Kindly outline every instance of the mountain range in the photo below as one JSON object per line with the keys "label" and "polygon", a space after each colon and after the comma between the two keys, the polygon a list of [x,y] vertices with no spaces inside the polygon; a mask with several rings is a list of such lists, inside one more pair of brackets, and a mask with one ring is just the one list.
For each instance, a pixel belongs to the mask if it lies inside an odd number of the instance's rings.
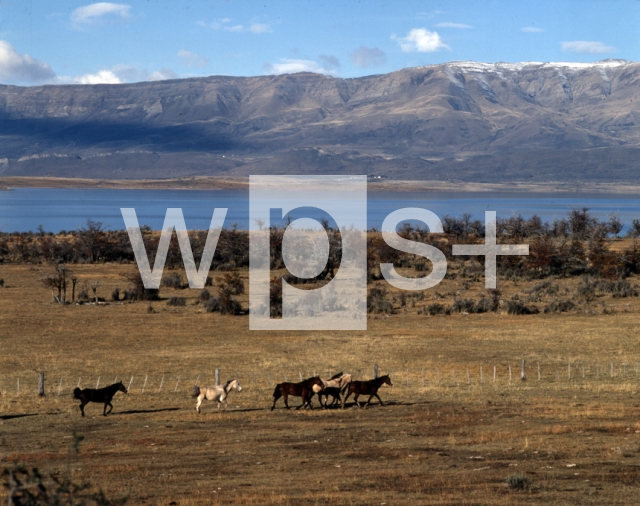
{"label": "mountain range", "polygon": [[21,87],[0,85],[0,176],[52,176],[112,179],[152,179],[193,176],[246,176],[252,174],[365,174],[392,179],[486,182],[637,182],[640,164],[640,63],[611,59],[593,63],[485,63],[462,61],[405,69],[386,74],[347,79],[309,73],[251,77],[220,76],[112,85],[56,85]]}

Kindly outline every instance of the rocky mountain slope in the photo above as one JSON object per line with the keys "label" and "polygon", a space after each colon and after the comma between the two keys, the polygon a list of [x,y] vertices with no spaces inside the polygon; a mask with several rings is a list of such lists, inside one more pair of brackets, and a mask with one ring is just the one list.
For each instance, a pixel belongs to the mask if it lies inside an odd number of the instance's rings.
{"label": "rocky mountain slope", "polygon": [[569,63],[501,63],[453,62],[352,79],[343,79],[308,73],[254,77],[214,77],[114,85],[75,85],[30,87],[0,86],[0,175],[17,175],[116,178],[161,178],[193,175],[304,174],[378,174],[389,178],[502,182],[523,181],[637,181],[640,149],[640,63],[617,60],[606,60],[591,64]]}

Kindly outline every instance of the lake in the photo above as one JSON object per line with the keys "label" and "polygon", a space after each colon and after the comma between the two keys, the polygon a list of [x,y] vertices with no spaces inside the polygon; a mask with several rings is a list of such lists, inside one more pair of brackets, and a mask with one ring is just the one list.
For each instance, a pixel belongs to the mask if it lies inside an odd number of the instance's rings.
{"label": "lake", "polygon": [[[0,191],[0,231],[36,231],[40,225],[47,231],[74,230],[86,224],[88,219],[100,222],[111,230],[124,229],[124,223],[120,211],[120,207],[132,207],[136,209],[139,222],[155,229],[161,229],[167,207],[182,207],[188,229],[208,229],[214,207],[228,207],[225,226],[229,227],[234,223],[243,229],[248,228],[248,190],[158,190],[18,188],[12,191]],[[635,218],[640,218],[640,197],[636,195],[586,194],[551,194],[490,192],[480,193],[458,192],[414,192],[368,191],[368,226],[379,229],[385,216],[395,210],[405,207],[421,207],[431,210],[441,218],[445,215],[459,216],[466,212],[483,221],[485,210],[496,211],[499,218],[519,214],[526,218],[536,214],[546,221],[566,217],[571,209],[588,207],[593,215],[602,220],[615,212],[627,226]]]}

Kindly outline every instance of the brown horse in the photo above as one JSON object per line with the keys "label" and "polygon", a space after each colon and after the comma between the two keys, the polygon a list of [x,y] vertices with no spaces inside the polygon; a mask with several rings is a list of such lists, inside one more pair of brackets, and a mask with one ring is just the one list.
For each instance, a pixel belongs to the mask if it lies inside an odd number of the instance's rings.
{"label": "brown horse", "polygon": [[315,393],[313,387],[315,386],[322,389],[324,385],[321,379],[316,376],[298,383],[287,382],[276,385],[273,395],[274,400],[271,410],[273,410],[277,401],[280,397],[283,397],[286,408],[289,409],[288,400],[288,395],[302,397],[302,404],[295,409],[299,409],[307,404],[313,410],[312,402],[312,398]]}
{"label": "brown horse", "polygon": [[[348,392],[342,401],[342,409],[344,409],[345,403],[348,397],[353,393],[355,402],[358,407],[366,407],[374,396],[378,399],[381,405],[384,405],[377,393],[379,388],[384,384],[388,384],[390,386],[394,386],[388,374],[375,379],[364,381],[352,381],[347,387]],[[365,395],[369,395],[368,401],[362,406],[358,403],[358,398],[360,394]]]}
{"label": "brown horse", "polygon": [[[106,416],[112,411],[113,407],[111,401],[114,396],[119,390],[126,394],[127,390],[121,381],[100,389],[93,389],[89,388],[85,389],[75,388],[73,392],[73,398],[81,401],[80,408],[83,418],[85,415],[84,410],[84,406],[90,402],[104,403],[103,415]],[[107,406],[111,407],[107,413]]]}

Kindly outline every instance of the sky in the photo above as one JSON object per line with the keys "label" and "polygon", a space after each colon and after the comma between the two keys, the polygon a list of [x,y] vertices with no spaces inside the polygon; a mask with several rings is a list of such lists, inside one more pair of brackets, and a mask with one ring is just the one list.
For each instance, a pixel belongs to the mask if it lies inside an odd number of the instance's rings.
{"label": "sky", "polygon": [[611,58],[640,61],[640,0],[437,1],[365,0],[320,1],[300,0],[133,0],[110,2],[51,0],[0,0],[0,83],[18,85],[119,83],[218,75],[250,76],[308,71],[346,78],[385,73],[405,68],[462,60],[489,62],[555,61],[590,62]]}

